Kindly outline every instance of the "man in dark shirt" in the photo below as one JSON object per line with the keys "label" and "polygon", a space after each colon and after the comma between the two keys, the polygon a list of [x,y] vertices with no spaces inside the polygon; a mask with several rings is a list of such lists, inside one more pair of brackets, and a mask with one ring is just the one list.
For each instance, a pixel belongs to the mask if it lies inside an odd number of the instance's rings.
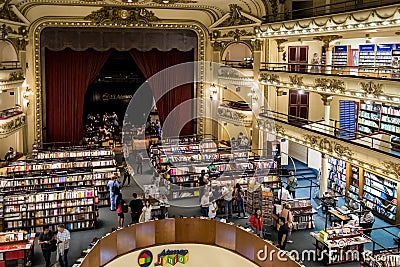
{"label": "man in dark shirt", "polygon": [[51,243],[53,239],[53,235],[52,231],[50,231],[48,226],[44,226],[43,231],[39,236],[38,243],[40,246],[41,244],[42,251],[45,261],[46,267],[49,267],[50,265],[51,252],[52,247],[51,249],[52,244]]}
{"label": "man in dark shirt", "polygon": [[138,223],[139,221],[140,216],[142,212],[143,207],[143,203],[142,200],[137,198],[137,194],[133,192],[132,197],[133,198],[130,202],[129,205],[131,213],[131,217],[132,221],[131,224]]}
{"label": "man in dark shirt", "polygon": [[278,235],[278,248],[285,250],[286,245],[287,241],[287,237],[288,235],[289,229],[286,222],[285,218],[281,217],[279,217],[278,222],[280,226],[279,228]]}

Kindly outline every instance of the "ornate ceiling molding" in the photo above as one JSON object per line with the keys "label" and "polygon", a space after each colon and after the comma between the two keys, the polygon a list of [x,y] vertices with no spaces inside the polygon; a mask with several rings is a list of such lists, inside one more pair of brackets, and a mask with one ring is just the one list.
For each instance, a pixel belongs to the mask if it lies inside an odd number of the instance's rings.
{"label": "ornate ceiling molding", "polygon": [[336,142],[335,142],[328,138],[322,138],[319,136],[307,134],[303,136],[305,144],[307,145],[307,144],[316,149],[322,152],[336,155],[342,158],[352,159],[353,154],[354,154],[349,147],[346,147]]}
{"label": "ornate ceiling molding", "polygon": [[295,75],[291,76],[289,76],[289,78],[290,82],[293,86],[298,87],[304,86],[303,79],[303,77]]}
{"label": "ornate ceiling molding", "polygon": [[282,52],[284,51],[284,47],[281,47],[281,43],[282,45],[283,43],[289,41],[286,39],[275,39],[276,42],[278,47],[278,52]]}
{"label": "ornate ceiling molding", "polygon": [[360,85],[362,90],[367,96],[370,95],[377,97],[381,96],[383,93],[383,88],[382,90],[383,85],[379,83],[375,83],[371,81],[367,82],[360,82]]}
{"label": "ornate ceiling molding", "polygon": [[315,81],[315,87],[323,90],[327,92],[334,92],[344,94],[346,90],[346,88],[344,82],[344,81],[337,79],[319,78],[316,78]]}
{"label": "ornate ceiling molding", "polygon": [[273,74],[265,73],[261,73],[260,76],[259,81],[267,80],[273,84],[279,84],[280,80],[280,77],[278,75],[271,73]]}
{"label": "ornate ceiling molding", "polygon": [[323,42],[325,48],[329,48],[331,42],[342,38],[342,36],[336,35],[328,35],[324,36],[318,36],[313,38],[314,40],[318,40]]}
{"label": "ornate ceiling molding", "polygon": [[[278,22],[263,24],[260,31],[256,37],[274,38],[288,36],[311,35],[315,35],[316,33],[327,34],[338,34],[342,32],[364,30],[374,30],[378,27],[392,27],[400,25],[400,5],[396,4],[389,7],[382,7],[366,10],[355,11],[346,13],[329,15],[311,18],[289,21]],[[277,0],[270,0],[275,2]]]}
{"label": "ornate ceiling molding", "polygon": [[[382,87],[376,84],[374,80],[366,78],[354,77],[344,77],[340,79],[320,78],[322,75],[306,74],[299,74],[303,81],[303,85],[293,84],[293,76],[290,80],[291,73],[287,72],[276,72],[272,70],[267,71],[261,71],[259,77],[260,77],[259,82],[262,84],[284,89],[290,89],[297,90],[301,89],[305,91],[321,94],[335,95],[379,102],[399,106],[400,104],[400,97],[398,91],[398,86],[397,81],[388,80],[382,81]],[[270,74],[275,74],[279,76],[279,81],[271,78]],[[361,87],[361,79],[365,84],[365,92]],[[370,89],[370,82],[372,83],[372,87]]]}
{"label": "ornate ceiling molding", "polygon": [[220,106],[218,108],[218,116],[220,119],[238,126],[242,125],[247,127],[252,125],[252,111],[246,111],[236,110],[228,107]]}
{"label": "ornate ceiling molding", "polygon": [[85,20],[89,20],[93,22],[97,25],[103,24],[110,23],[121,25],[137,24],[142,23],[147,24],[159,21],[159,18],[155,16],[153,12],[148,10],[144,8],[133,7],[127,8],[129,7],[104,7],[99,10],[94,11],[89,15],[84,18]]}
{"label": "ornate ceiling molding", "polygon": [[244,16],[242,13],[243,12],[241,7],[236,4],[229,4],[230,11],[229,12],[229,18],[224,21],[220,24],[217,26],[222,27],[237,26],[241,25],[245,25],[254,23],[255,22],[251,20]]}
{"label": "ornate ceiling molding", "polygon": [[0,18],[3,20],[7,20],[17,22],[22,22],[18,16],[16,15],[12,9],[10,4],[11,0],[5,0],[1,8],[0,9]]}

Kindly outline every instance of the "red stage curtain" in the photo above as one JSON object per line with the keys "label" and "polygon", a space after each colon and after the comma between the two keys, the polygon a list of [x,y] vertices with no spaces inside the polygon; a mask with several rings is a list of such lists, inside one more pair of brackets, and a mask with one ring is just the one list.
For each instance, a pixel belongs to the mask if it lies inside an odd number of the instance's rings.
{"label": "red stage curtain", "polygon": [[[149,84],[152,89],[153,94],[156,99],[163,95],[160,100],[158,100],[156,104],[161,124],[163,123],[170,112],[179,104],[194,97],[193,83],[187,83],[169,90],[170,85],[176,84],[183,80],[192,81],[194,74],[194,69],[187,69],[165,73],[152,80],[151,84]],[[135,62],[145,77],[147,79],[166,68],[178,64],[186,62],[192,62],[194,59],[194,50],[192,50],[185,52],[174,49],[167,51],[161,51],[154,49],[144,52],[132,49],[130,53]],[[192,120],[183,127],[180,133],[182,135],[192,135],[194,131],[193,122]],[[184,118],[189,114],[193,114],[193,107],[187,108],[179,109],[179,114],[185,114]],[[179,118],[177,118],[177,125],[183,125],[179,122]],[[168,92],[164,94],[167,90]]]}
{"label": "red stage curtain", "polygon": [[111,54],[111,51],[100,52],[91,49],[84,51],[74,51],[70,49],[66,49],[61,51],[56,51],[46,50],[46,113],[47,123],[46,127],[47,131],[46,142],[70,142],[77,145],[81,140],[83,136],[83,127],[82,120],[85,94],[89,85],[95,78]]}

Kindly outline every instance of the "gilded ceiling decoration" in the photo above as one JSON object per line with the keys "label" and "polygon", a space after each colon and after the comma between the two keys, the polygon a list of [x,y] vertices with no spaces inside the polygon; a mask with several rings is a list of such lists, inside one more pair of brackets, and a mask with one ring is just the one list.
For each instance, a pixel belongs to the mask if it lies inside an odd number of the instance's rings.
{"label": "gilded ceiling decoration", "polygon": [[289,76],[290,83],[297,86],[301,86],[304,85],[303,81],[303,77],[295,75],[291,76]]}
{"label": "gilded ceiling decoration", "polygon": [[14,81],[23,80],[25,79],[24,74],[24,73],[22,70],[20,71],[11,72],[9,75],[9,77],[8,81]]}
{"label": "gilded ceiling decoration", "polygon": [[351,30],[363,30],[363,31],[371,29],[375,30],[377,26],[382,27],[389,27],[398,25],[400,22],[400,5],[395,6],[385,7],[380,7],[373,9],[358,11],[354,11],[350,13],[330,15],[312,18],[313,19],[308,18],[286,22],[285,21],[265,24],[261,27],[261,32],[257,34],[257,37],[267,37],[276,38],[282,36],[288,36],[310,34],[314,35],[319,32],[322,34],[330,33],[343,32]]}
{"label": "gilded ceiling decoration", "polygon": [[316,78],[315,81],[315,87],[322,89],[329,92],[329,91],[339,93],[345,93],[345,86],[344,81],[343,81],[339,79],[334,79],[320,78]]}
{"label": "gilded ceiling decoration", "polygon": [[223,27],[232,26],[236,26],[250,24],[254,23],[254,22],[244,16],[243,17],[242,11],[243,11],[241,7],[236,4],[229,4],[230,11],[229,12],[229,19],[225,20],[222,24],[218,25]]}
{"label": "gilded ceiling decoration", "polygon": [[370,95],[374,95],[372,96],[379,97],[382,93],[383,95],[383,91],[382,89],[383,85],[378,83],[376,85],[374,82],[370,81],[368,82],[361,82],[360,84],[361,88],[367,96]]}
{"label": "gilded ceiling decoration", "polygon": [[327,48],[330,46],[330,42],[334,41],[335,40],[343,38],[341,37],[343,36],[335,35],[327,35],[325,36],[318,36],[313,38],[314,40],[318,40],[323,42],[324,43],[324,47]]}
{"label": "gilded ceiling decoration", "polygon": [[153,12],[148,10],[144,8],[132,7],[104,7],[99,10],[94,11],[84,19],[89,20],[97,24],[104,24],[109,23],[122,25],[142,23],[147,24],[160,20],[155,16]]}
{"label": "gilded ceiling decoration", "polygon": [[21,21],[15,13],[11,10],[10,1],[11,0],[2,0],[0,6],[0,18],[3,19],[12,21],[21,22]]}
{"label": "gilded ceiling decoration", "polygon": [[388,172],[392,173],[398,177],[400,177],[400,164],[398,163],[393,162],[389,161],[385,161],[383,164]]}
{"label": "gilded ceiling decoration", "polygon": [[336,142],[325,137],[323,138],[319,136],[307,134],[306,133],[303,137],[306,144],[308,144],[313,147],[318,149],[322,152],[329,153],[333,153],[337,155],[341,158],[344,158],[351,159],[354,153],[353,153],[349,147],[346,147]]}

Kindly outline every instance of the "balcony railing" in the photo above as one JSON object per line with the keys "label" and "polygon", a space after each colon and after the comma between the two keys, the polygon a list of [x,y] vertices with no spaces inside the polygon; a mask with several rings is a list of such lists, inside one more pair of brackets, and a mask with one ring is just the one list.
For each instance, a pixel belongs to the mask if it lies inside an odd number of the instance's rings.
{"label": "balcony railing", "polygon": [[387,66],[357,66],[335,65],[308,64],[306,63],[270,63],[262,62],[260,70],[263,71],[277,71],[288,72],[303,73],[318,74],[339,75],[343,75],[365,77],[369,77],[387,79],[400,79],[400,68]]}
{"label": "balcony railing", "polygon": [[334,123],[335,126],[327,125],[323,122],[319,121],[312,121],[305,119],[281,113],[272,111],[267,111],[260,114],[260,117],[263,117],[267,119],[271,119],[280,122],[321,133],[348,142],[365,147],[374,149],[375,150],[396,157],[400,158],[400,153],[393,150],[395,148],[399,146],[399,143],[383,140],[374,136],[361,133],[357,131],[352,131],[338,127],[336,126],[337,122]]}
{"label": "balcony railing", "polygon": [[331,4],[312,7],[299,9],[295,9],[274,15],[273,14],[263,17],[264,23],[268,23],[289,20],[300,19],[339,13],[348,12],[358,10],[380,7],[387,5],[398,4],[398,0],[355,0],[351,1],[344,1]]}
{"label": "balcony railing", "polygon": [[18,69],[22,68],[21,67],[21,65],[19,61],[1,61],[0,64],[0,70]]}
{"label": "balcony railing", "polygon": [[253,60],[249,59],[250,60],[223,60],[222,63],[227,66],[235,68],[252,69],[253,69]]}

